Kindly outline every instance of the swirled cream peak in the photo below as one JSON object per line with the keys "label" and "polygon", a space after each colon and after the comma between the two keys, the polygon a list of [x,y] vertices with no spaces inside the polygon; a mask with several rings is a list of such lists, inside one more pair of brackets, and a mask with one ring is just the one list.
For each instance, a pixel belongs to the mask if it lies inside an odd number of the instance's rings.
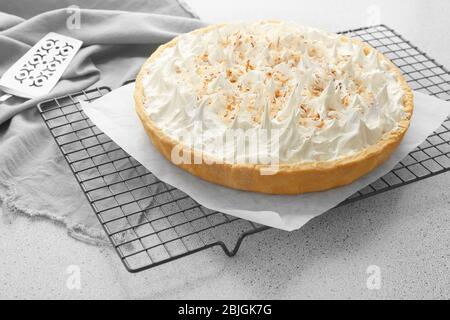
{"label": "swirled cream peak", "polygon": [[[397,128],[397,123],[405,116],[402,104],[403,90],[386,61],[380,57],[376,51],[362,46],[338,35],[286,22],[244,22],[214,27],[203,33],[191,33],[180,36],[174,46],[166,48],[156,60],[147,66],[147,72],[143,79],[146,100],[145,105],[148,114],[166,135],[176,139],[186,133],[199,134],[194,123],[200,121],[203,127],[201,145],[205,150],[213,150],[218,138],[235,129],[254,130],[279,130],[279,162],[284,163],[296,163],[333,160],[354,154],[371,145],[375,144],[388,132]],[[194,139],[185,139],[184,143],[191,144]],[[226,151],[239,154],[240,149]]]}

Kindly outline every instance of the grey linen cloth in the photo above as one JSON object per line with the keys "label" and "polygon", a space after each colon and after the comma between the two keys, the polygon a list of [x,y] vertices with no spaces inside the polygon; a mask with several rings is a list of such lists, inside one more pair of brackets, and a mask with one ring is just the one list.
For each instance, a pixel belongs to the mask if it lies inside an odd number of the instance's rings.
{"label": "grey linen cloth", "polygon": [[[127,80],[133,79],[144,61],[159,45],[168,41],[177,35],[204,26],[184,4],[174,0],[143,1],[86,1],[74,0],[57,2],[46,0],[35,1],[29,0],[16,0],[0,4],[0,75],[4,72],[33,45],[48,32],[56,32],[82,40],[84,45],[75,57],[57,85],[49,95],[37,99],[27,100],[15,97],[0,105],[0,200],[4,217],[12,218],[16,214],[48,218],[66,227],[71,235],[80,239],[97,243],[105,243],[105,236],[98,221],[49,132],[37,111],[36,104],[40,101],[85,89],[105,85],[115,89]],[[68,12],[65,6],[76,5],[80,7],[80,29],[68,29],[66,22],[72,12]],[[61,9],[48,11],[56,6]]]}

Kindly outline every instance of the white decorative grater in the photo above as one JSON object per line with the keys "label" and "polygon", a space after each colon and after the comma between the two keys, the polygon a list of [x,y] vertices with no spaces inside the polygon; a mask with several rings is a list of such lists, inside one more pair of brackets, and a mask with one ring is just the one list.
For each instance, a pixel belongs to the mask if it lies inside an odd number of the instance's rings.
{"label": "white decorative grater", "polygon": [[7,94],[0,97],[0,102],[6,100],[12,95],[28,98],[35,98],[48,94],[56,84],[75,55],[82,45],[82,41],[55,33],[51,32],[46,35],[38,42],[21,58],[4,73],[0,80],[0,89]]}

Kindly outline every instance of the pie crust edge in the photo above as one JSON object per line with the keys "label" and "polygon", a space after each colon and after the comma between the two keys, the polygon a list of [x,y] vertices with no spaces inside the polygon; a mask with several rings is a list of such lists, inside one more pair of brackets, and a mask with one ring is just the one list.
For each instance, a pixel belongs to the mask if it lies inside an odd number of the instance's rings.
{"label": "pie crust edge", "polygon": [[[211,163],[211,158],[209,163],[193,164],[194,155],[188,147],[184,151],[191,160],[191,163],[174,164],[186,171],[209,182],[236,189],[271,194],[299,194],[326,190],[349,184],[371,171],[386,161],[402,140],[409,126],[414,106],[413,93],[400,71],[392,62],[378,51],[379,59],[388,62],[390,69],[396,76],[398,81],[404,92],[402,104],[406,116],[398,122],[398,127],[383,135],[382,139],[377,143],[364,149],[356,154],[335,160],[300,163],[280,164],[276,173],[271,175],[261,175],[261,169],[268,166],[257,164]],[[159,47],[147,60],[142,67],[136,78],[134,96],[136,110],[146,132],[154,145],[166,159],[173,163],[171,159],[172,150],[180,143],[166,135],[146,113],[144,104],[145,96],[142,80],[147,71],[147,66],[157,59],[165,49],[174,46],[179,38],[175,38],[169,42]],[[341,37],[358,44],[369,51],[376,50],[369,45],[358,40],[342,36]],[[192,31],[192,33],[205,33],[221,25],[214,25]],[[269,21],[277,23],[279,21]]]}

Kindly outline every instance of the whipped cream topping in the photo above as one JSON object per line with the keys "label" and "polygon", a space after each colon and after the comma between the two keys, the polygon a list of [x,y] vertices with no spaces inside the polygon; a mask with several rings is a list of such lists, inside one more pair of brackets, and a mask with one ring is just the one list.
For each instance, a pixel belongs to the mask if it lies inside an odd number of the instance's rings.
{"label": "whipped cream topping", "polygon": [[[402,103],[403,91],[388,63],[379,57],[375,50],[369,51],[341,36],[323,31],[286,22],[241,22],[215,27],[204,33],[191,33],[180,36],[176,45],[165,49],[157,59],[148,65],[143,80],[145,99],[144,104],[148,115],[166,135],[178,140],[182,139],[185,146],[200,147],[214,158],[217,142],[231,130],[238,129],[257,131],[278,129],[279,139],[276,148],[280,163],[298,163],[333,160],[352,155],[377,142],[387,133],[396,129],[399,121],[405,117]],[[236,146],[224,151],[239,156],[243,149]],[[268,153],[267,148],[247,148],[245,152]],[[195,137],[202,134],[201,142]],[[193,124],[202,123],[202,128]]]}

